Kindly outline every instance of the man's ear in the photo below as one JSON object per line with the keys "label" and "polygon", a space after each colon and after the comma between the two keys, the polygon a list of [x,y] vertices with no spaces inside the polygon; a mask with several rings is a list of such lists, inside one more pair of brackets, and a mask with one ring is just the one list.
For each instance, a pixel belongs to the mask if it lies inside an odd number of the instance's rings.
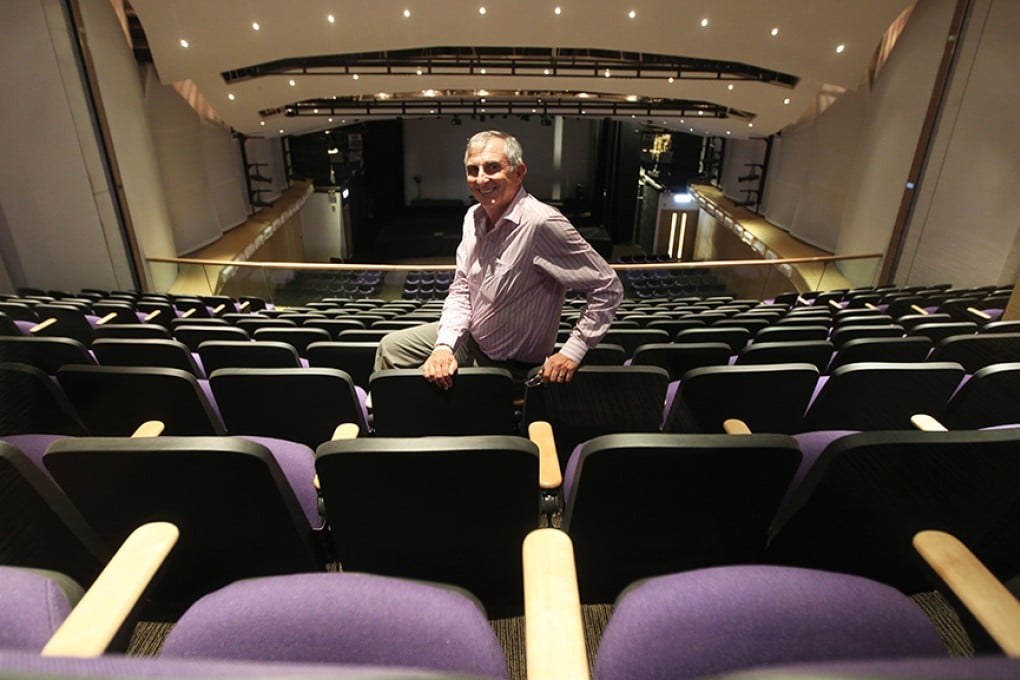
{"label": "man's ear", "polygon": [[518,165],[515,171],[516,178],[521,181],[523,181],[527,171],[526,165],[522,160]]}

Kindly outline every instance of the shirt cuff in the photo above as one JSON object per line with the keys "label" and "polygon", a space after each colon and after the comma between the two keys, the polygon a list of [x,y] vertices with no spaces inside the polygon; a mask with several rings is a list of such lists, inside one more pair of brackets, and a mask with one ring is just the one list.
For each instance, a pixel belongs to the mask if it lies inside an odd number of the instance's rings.
{"label": "shirt cuff", "polygon": [[565,356],[579,365],[583,359],[588,349],[582,340],[571,336],[558,351]]}
{"label": "shirt cuff", "polygon": [[440,332],[433,346],[433,349],[440,345],[445,345],[451,348],[455,353],[457,349],[457,344],[459,339],[456,334],[447,332],[447,333]]}

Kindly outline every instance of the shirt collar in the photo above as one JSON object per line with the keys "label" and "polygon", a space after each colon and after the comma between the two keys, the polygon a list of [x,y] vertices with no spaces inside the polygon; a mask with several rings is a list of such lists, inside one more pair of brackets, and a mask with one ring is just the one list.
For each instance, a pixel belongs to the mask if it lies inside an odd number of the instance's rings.
{"label": "shirt collar", "polygon": [[[492,232],[496,232],[504,221],[519,225],[521,221],[521,216],[523,209],[523,204],[528,195],[522,185],[502,216],[493,227]],[[486,223],[486,215],[484,210],[480,204],[476,204],[474,216],[475,225],[478,236],[482,236],[486,233],[484,228]]]}

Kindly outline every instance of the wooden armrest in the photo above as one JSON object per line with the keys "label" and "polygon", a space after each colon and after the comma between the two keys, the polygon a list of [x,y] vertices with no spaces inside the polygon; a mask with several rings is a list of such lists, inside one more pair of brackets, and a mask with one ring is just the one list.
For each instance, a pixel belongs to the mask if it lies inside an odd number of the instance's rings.
{"label": "wooden armrest", "polygon": [[911,309],[919,314],[924,315],[929,315],[929,312],[925,309],[916,304],[912,304],[909,309]]}
{"label": "wooden armrest", "polygon": [[226,307],[226,303],[221,303],[212,310],[213,314],[218,314],[223,311]]}
{"label": "wooden armrest", "polygon": [[919,431],[928,431],[932,432],[937,431],[947,431],[947,428],[935,418],[926,414],[916,414],[910,417],[910,421]]}
{"label": "wooden armrest", "polygon": [[841,305],[839,305],[839,303],[834,300],[829,299],[831,300],[828,301],[829,306],[833,308],[833,310],[838,311],[842,309]]}
{"label": "wooden armrest", "polygon": [[143,319],[144,322],[150,322],[157,318],[161,314],[161,310],[154,310],[154,311],[146,315]]}
{"label": "wooden armrest", "polygon": [[153,420],[143,422],[132,434],[131,437],[136,438],[157,437],[161,435],[165,428],[165,424],[161,421]]}
{"label": "wooden armrest", "polygon": [[1020,603],[1006,587],[989,571],[967,547],[952,535],[939,531],[930,530],[920,532],[912,539],[915,549],[974,616],[989,635],[1009,657],[1020,657]]}
{"label": "wooden armrest", "polygon": [[100,318],[96,323],[97,327],[98,326],[104,325],[112,321],[117,318],[117,314],[115,312],[111,312],[106,315]]}
{"label": "wooden armrest", "polygon": [[986,321],[993,319],[990,315],[979,309],[972,307],[968,307],[967,311],[981,320]]}
{"label": "wooden armrest", "polygon": [[872,310],[878,310],[879,308],[875,305],[869,302],[867,302],[866,304],[865,302],[865,307]]}
{"label": "wooden armrest", "polygon": [[189,318],[196,313],[197,310],[194,307],[189,309],[180,315],[182,319],[183,318]]}
{"label": "wooden armrest", "polygon": [[531,531],[525,538],[523,544],[523,561],[527,676],[529,680],[587,680],[589,675],[584,634],[572,544],[568,535],[558,529],[544,528]]}
{"label": "wooden armrest", "polygon": [[353,423],[342,423],[336,427],[331,438],[332,441],[352,439],[357,438],[360,432],[358,424]]}
{"label": "wooden armrest", "polygon": [[801,296],[797,295],[796,302],[800,304],[805,306],[810,305],[810,302],[806,299]]}
{"label": "wooden armrest", "polygon": [[543,489],[554,489],[562,486],[562,476],[552,426],[546,421],[535,421],[528,426],[528,438],[537,445],[539,450],[539,487]]}
{"label": "wooden armrest", "polygon": [[153,522],[139,527],[128,537],[76,606],[50,639],[42,651],[42,656],[95,657],[104,653],[138,603],[148,585],[177,541],[179,532],[175,525],[165,522]]}
{"label": "wooden armrest", "polygon": [[723,428],[726,434],[737,435],[748,435],[752,433],[746,423],[738,419],[728,419],[723,422]]}
{"label": "wooden armrest", "polygon": [[29,333],[34,334],[38,333],[53,325],[57,323],[57,319],[52,317],[51,317],[33,326],[29,329]]}
{"label": "wooden armrest", "polygon": [[241,302],[238,307],[238,308],[240,312],[245,312],[249,308],[251,303],[248,300]]}

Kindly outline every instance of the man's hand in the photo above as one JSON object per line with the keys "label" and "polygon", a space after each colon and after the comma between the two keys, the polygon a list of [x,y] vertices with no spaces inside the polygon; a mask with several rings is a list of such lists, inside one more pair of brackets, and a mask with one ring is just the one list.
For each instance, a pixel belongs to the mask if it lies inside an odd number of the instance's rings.
{"label": "man's hand", "polygon": [[556,353],[547,357],[539,374],[545,382],[569,382],[577,368],[578,364],[561,353]]}
{"label": "man's hand", "polygon": [[422,372],[425,379],[440,386],[444,389],[451,389],[453,382],[452,378],[458,367],[458,363],[451,348],[444,345],[437,346],[422,366]]}

